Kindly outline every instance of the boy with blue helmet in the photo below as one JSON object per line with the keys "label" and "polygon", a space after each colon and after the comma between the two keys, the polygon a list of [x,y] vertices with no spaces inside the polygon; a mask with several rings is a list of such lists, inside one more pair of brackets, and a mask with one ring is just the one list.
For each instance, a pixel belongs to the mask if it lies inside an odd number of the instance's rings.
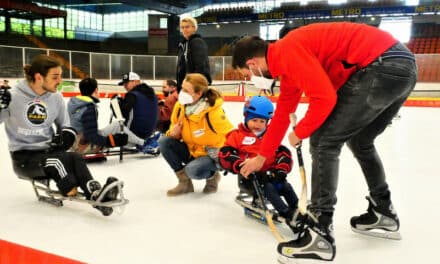
{"label": "boy with blue helmet", "polygon": [[[267,97],[261,96],[255,96],[246,102],[243,110],[244,118],[244,123],[239,124],[238,128],[230,132],[227,136],[225,144],[220,150],[219,155],[219,162],[224,169],[235,174],[239,174],[241,164],[245,159],[255,157],[258,152],[265,132],[268,126],[269,121],[272,117],[274,110],[273,104]],[[264,193],[266,197],[281,216],[287,220],[286,222],[294,231],[294,216],[297,210],[297,205],[298,199],[292,187],[286,180],[286,176],[290,172],[293,163],[290,150],[281,144],[274,154],[267,159],[262,169],[256,173],[258,178],[264,187]],[[240,184],[246,186],[253,186],[249,179],[239,175]],[[285,199],[287,204],[281,199],[282,195]]]}

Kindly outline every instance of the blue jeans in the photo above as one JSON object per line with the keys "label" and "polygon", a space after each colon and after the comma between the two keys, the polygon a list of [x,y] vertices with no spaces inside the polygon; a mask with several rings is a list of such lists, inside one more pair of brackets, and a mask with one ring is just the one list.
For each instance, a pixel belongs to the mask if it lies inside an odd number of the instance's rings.
{"label": "blue jeans", "polygon": [[184,169],[187,176],[193,179],[207,179],[213,176],[217,169],[215,161],[208,156],[204,156],[196,158],[192,157],[190,153],[186,144],[182,142],[171,137],[162,136],[159,141],[160,152],[172,169],[176,172]]}
{"label": "blue jeans", "polygon": [[[338,179],[339,156],[342,147],[345,142],[354,155],[361,167],[367,183],[371,197],[376,201],[390,201],[390,193],[382,163],[374,145],[375,138],[382,133],[397,113],[415,86],[417,75],[416,65],[412,54],[400,42],[387,51],[379,58],[365,68],[358,70],[337,92],[338,97],[336,105],[332,112],[320,128],[314,132],[310,138],[310,150],[312,157],[312,192],[310,210],[317,212],[333,213],[337,201],[336,194]],[[404,52],[407,56],[389,56],[389,54],[395,54]]]}

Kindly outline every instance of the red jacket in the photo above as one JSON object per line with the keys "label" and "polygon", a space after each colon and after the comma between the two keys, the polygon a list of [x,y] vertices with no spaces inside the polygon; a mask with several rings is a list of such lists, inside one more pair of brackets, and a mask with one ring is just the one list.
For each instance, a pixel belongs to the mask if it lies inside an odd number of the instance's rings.
{"label": "red jacket", "polygon": [[303,119],[296,125],[295,132],[298,137],[303,139],[309,137],[324,122],[331,112],[337,101],[337,91],[350,77],[356,71],[367,66],[383,53],[397,42],[390,34],[371,26],[345,22],[334,22],[330,23],[319,23],[301,27],[288,33],[284,38],[274,43],[269,44],[266,57],[268,68],[273,77],[280,77],[281,82],[279,99],[270,127],[266,133],[259,153],[267,158],[276,150],[283,138],[289,126],[289,114],[296,111],[302,92],[309,98],[309,107]]}
{"label": "red jacket", "polygon": [[[244,160],[247,158],[251,158],[256,156],[259,152],[263,137],[258,137],[253,133],[242,123],[237,128],[231,131],[227,136],[224,146],[229,146],[233,147],[238,150],[240,158]],[[261,171],[266,171],[274,165],[275,161],[275,150],[266,160],[264,165]]]}
{"label": "red jacket", "polygon": [[164,99],[164,104],[159,106],[159,120],[162,121],[169,121],[175,104],[178,100],[178,94],[177,90],[172,93],[171,93],[166,97]]}

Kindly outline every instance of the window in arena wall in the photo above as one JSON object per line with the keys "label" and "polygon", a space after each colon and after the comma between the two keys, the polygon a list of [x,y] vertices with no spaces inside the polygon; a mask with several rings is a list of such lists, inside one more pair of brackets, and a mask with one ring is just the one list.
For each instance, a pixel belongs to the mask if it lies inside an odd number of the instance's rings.
{"label": "window in arena wall", "polygon": [[5,31],[6,29],[5,21],[5,17],[1,16],[0,17],[0,31]]}
{"label": "window in arena wall", "polygon": [[260,37],[265,40],[275,40],[279,39],[279,32],[284,25],[284,23],[271,24],[263,23],[261,24],[260,25]]}
{"label": "window in arena wall", "polygon": [[404,43],[408,43],[410,39],[411,35],[412,19],[411,17],[384,17],[378,27],[390,33],[401,42]]}

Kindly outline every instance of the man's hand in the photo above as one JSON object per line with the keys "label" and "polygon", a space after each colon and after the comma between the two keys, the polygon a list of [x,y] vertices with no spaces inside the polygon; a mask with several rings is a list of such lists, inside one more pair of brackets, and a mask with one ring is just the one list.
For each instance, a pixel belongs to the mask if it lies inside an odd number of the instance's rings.
{"label": "man's hand", "polygon": [[264,156],[258,155],[256,157],[249,159],[247,159],[239,165],[241,166],[240,173],[243,177],[248,178],[249,175],[254,172],[257,171],[261,170],[261,169],[263,166],[266,159]]}
{"label": "man's hand", "polygon": [[294,131],[293,131],[289,133],[288,138],[289,142],[292,147],[296,147],[297,145],[301,144],[301,140],[302,141],[299,137],[297,137]]}

